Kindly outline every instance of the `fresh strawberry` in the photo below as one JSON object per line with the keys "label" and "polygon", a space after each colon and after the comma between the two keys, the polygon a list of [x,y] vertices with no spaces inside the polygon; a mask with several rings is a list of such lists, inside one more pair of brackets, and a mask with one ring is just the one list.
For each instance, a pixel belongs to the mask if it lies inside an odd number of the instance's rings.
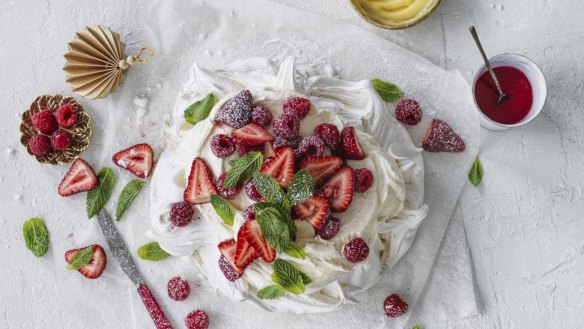
{"label": "fresh strawberry", "polygon": [[423,149],[429,152],[463,152],[465,149],[465,144],[461,137],[445,122],[438,119],[434,119],[430,128],[422,144]]}
{"label": "fresh strawberry", "polygon": [[267,242],[264,238],[262,234],[261,229],[255,218],[244,223],[240,230],[247,241],[255,250],[261,257],[265,262],[269,263],[273,262],[276,256],[276,250],[271,246]]}
{"label": "fresh strawberry", "polygon": [[341,168],[342,164],[342,159],[338,157],[334,156],[309,156],[300,163],[300,167],[304,169],[312,176],[317,187],[321,185],[325,182],[331,177]]}
{"label": "fresh strawberry", "polygon": [[342,152],[345,158],[350,159],[357,160],[361,160],[365,158],[365,155],[360,144],[359,143],[355,128],[353,127],[347,127],[342,130],[341,136],[341,140],[340,144]]}
{"label": "fresh strawberry", "polygon": [[97,186],[97,178],[92,168],[82,159],[79,158],[75,160],[67,173],[59,185],[58,190],[59,195],[66,197],[78,193],[91,190]]}
{"label": "fresh strawberry", "polygon": [[114,163],[119,166],[126,169],[138,177],[143,178],[148,177],[152,173],[153,161],[153,150],[149,144],[144,143],[132,146],[116,153],[112,158]]}
{"label": "fresh strawberry", "polygon": [[258,145],[267,142],[272,142],[273,138],[264,128],[259,125],[255,123],[251,123],[243,127],[232,132],[232,138],[239,144],[250,146]]}
{"label": "fresh strawberry", "polygon": [[245,269],[249,264],[259,257],[259,255],[253,247],[247,240],[243,233],[243,229],[240,229],[237,236],[237,240],[235,256],[234,261],[235,266],[241,269]]}
{"label": "fresh strawberry", "polygon": [[295,158],[293,149],[289,147],[283,147],[275,150],[275,154],[273,159],[263,166],[259,173],[267,174],[274,178],[279,183],[281,187],[288,188],[294,174],[294,166]]}
{"label": "fresh strawberry", "polygon": [[354,188],[354,175],[353,170],[349,167],[344,167],[325,183],[321,190],[320,194],[325,197],[331,200],[331,204],[333,212],[341,213],[347,210],[352,201]]}
{"label": "fresh strawberry", "polygon": [[[234,262],[235,261],[235,257],[237,246],[237,242],[233,239],[229,239],[231,240],[226,240],[222,242],[218,245],[219,250],[229,264],[232,270],[239,274],[243,274],[244,270],[237,267]],[[226,275],[225,270],[222,269]]]}
{"label": "fresh strawberry", "polygon": [[323,196],[314,195],[302,203],[297,205],[293,206],[293,210],[295,217],[300,219],[309,221],[316,229],[320,229],[322,225],[325,220],[329,215],[330,211],[330,207],[329,200]]}
{"label": "fresh strawberry", "polygon": [[[96,244],[91,246],[92,248],[92,254],[91,259],[88,264],[78,270],[81,274],[90,279],[98,278],[102,274],[104,269],[106,265],[106,254],[104,250],[101,246]],[[86,248],[82,248],[70,250],[65,253],[65,260],[70,263],[74,255],[78,252]]]}
{"label": "fresh strawberry", "polygon": [[195,205],[210,202],[210,194],[217,194],[217,193],[211,172],[203,159],[198,157],[193,160],[190,174],[188,178],[188,184],[184,194],[184,200]]}

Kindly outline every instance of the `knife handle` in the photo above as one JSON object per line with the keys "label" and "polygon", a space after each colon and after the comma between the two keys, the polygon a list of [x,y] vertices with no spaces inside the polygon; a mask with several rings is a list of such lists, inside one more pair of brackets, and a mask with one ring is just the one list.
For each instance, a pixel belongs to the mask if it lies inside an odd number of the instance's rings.
{"label": "knife handle", "polygon": [[137,286],[138,292],[148,311],[157,329],[172,329],[172,325],[170,323],[149,289],[146,284],[143,283]]}

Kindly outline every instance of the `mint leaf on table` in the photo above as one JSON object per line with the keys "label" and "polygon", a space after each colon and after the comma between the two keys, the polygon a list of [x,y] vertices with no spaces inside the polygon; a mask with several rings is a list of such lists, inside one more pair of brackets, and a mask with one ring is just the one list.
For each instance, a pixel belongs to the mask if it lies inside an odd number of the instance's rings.
{"label": "mint leaf on table", "polygon": [[184,112],[184,120],[193,125],[194,125],[208,117],[211,110],[217,101],[216,97],[210,92],[207,96],[189,106]]}
{"label": "mint leaf on table", "polygon": [[290,201],[283,190],[274,178],[266,174],[262,174],[258,173],[253,177],[253,182],[259,194],[270,203],[274,203],[278,205],[288,212],[291,208]]}
{"label": "mint leaf on table", "polygon": [[257,297],[261,299],[273,300],[278,298],[283,297],[286,291],[282,286],[278,285],[272,285],[264,288],[263,288],[257,292]]}
{"label": "mint leaf on table", "polygon": [[23,228],[23,234],[26,246],[35,256],[40,257],[46,254],[48,250],[49,244],[49,233],[47,229],[43,220],[38,218],[32,218],[24,223]]}
{"label": "mint leaf on table", "polygon": [[67,269],[72,270],[77,270],[82,268],[86,266],[91,260],[93,253],[93,248],[94,247],[90,246],[76,252],[72,257],[70,260],[69,265],[68,264]]}
{"label": "mint leaf on table", "polygon": [[117,206],[116,213],[116,220],[120,220],[141,190],[145,183],[144,181],[138,179],[134,179],[128,183],[124,188],[120,194]]}
{"label": "mint leaf on table", "polygon": [[228,172],[224,180],[223,184],[224,188],[228,189],[233,188],[239,184],[239,183],[251,178],[259,171],[263,164],[263,154],[257,151],[252,151],[237,159],[229,161],[231,167]]}
{"label": "mint leaf on table", "polygon": [[477,157],[474,162],[468,175],[469,180],[475,187],[479,185],[481,183],[483,175],[483,168],[481,163],[478,157]]}
{"label": "mint leaf on table", "polygon": [[91,190],[87,193],[87,200],[86,205],[88,217],[90,219],[93,217],[103,208],[110,198],[116,182],[116,178],[112,169],[107,167],[103,167],[97,174],[98,181],[98,185],[95,189]]}
{"label": "mint leaf on table", "polygon": [[138,256],[142,259],[146,260],[155,261],[159,261],[164,259],[170,256],[168,253],[161,248],[158,242],[150,242],[140,247],[137,251]]}
{"label": "mint leaf on table", "polygon": [[272,265],[274,272],[272,275],[272,280],[276,283],[280,285],[285,289],[290,292],[296,294],[300,294],[305,292],[305,286],[300,271],[295,268],[292,264],[287,261],[280,259],[276,259]]}
{"label": "mint leaf on table", "polygon": [[312,196],[314,191],[314,182],[312,176],[307,172],[303,168],[296,173],[294,175],[288,188],[288,198],[293,206],[294,205],[300,204]]}
{"label": "mint leaf on table", "polygon": [[404,97],[405,93],[399,89],[396,85],[379,79],[373,79],[372,84],[374,88],[382,99],[387,102],[391,102],[393,103],[398,101]]}
{"label": "mint leaf on table", "polygon": [[232,205],[226,200],[222,197],[218,195],[212,194],[210,197],[211,203],[214,209],[219,216],[227,225],[232,226],[234,222],[235,215],[235,211]]}

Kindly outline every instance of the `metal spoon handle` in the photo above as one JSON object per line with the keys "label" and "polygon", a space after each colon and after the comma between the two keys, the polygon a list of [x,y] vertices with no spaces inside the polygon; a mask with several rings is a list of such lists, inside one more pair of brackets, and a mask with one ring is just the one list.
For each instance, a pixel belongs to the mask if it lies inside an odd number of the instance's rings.
{"label": "metal spoon handle", "polygon": [[478,36],[477,32],[474,26],[471,26],[469,29],[472,36],[479,49],[490,75],[493,80],[498,91],[500,95],[504,95],[504,94],[501,88],[498,80],[495,74],[485,53],[481,43]]}

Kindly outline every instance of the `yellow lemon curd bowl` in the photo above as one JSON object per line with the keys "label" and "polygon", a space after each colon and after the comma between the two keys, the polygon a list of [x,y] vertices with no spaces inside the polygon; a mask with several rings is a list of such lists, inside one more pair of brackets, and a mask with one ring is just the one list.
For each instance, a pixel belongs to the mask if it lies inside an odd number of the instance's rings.
{"label": "yellow lemon curd bowl", "polygon": [[390,29],[405,29],[420,23],[432,14],[441,2],[441,0],[349,0],[355,10],[363,19],[371,24],[381,28]]}

